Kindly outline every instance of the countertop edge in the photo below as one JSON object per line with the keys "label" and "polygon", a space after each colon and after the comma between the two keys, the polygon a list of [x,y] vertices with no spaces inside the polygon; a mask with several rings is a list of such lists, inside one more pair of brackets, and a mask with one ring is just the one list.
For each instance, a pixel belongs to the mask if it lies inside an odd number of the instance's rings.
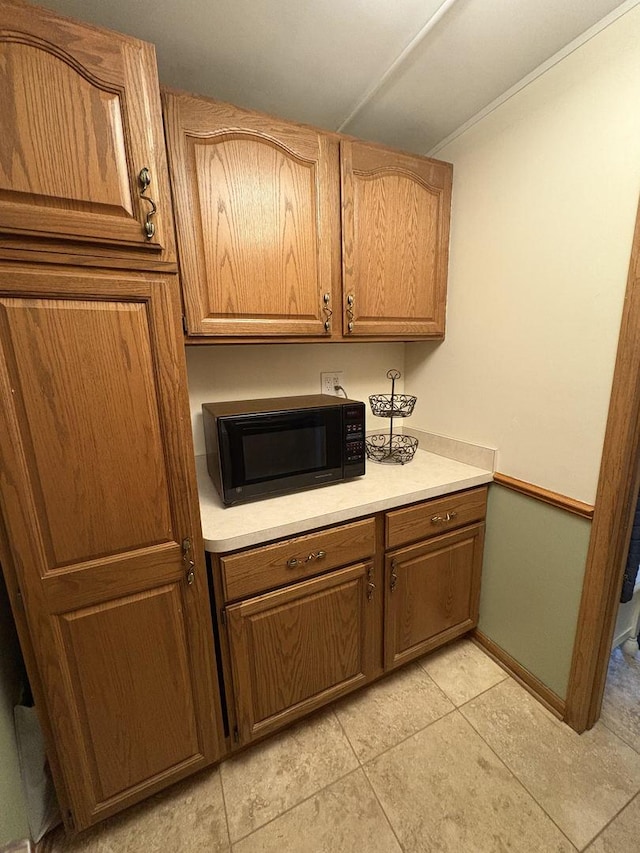
{"label": "countertop edge", "polygon": [[493,481],[493,472],[487,471],[482,473],[429,487],[370,501],[359,505],[323,513],[316,516],[298,520],[273,527],[255,530],[245,534],[219,539],[204,538],[204,549],[210,553],[224,553],[271,542],[284,537],[303,533],[330,525],[349,521],[383,511],[437,497],[465,489],[487,484]]}

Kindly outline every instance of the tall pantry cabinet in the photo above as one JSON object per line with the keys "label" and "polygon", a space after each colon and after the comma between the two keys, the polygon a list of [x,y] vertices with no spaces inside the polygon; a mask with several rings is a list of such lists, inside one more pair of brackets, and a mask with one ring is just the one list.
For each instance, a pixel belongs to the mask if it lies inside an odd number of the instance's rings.
{"label": "tall pantry cabinet", "polygon": [[71,22],[39,9],[4,0],[0,4],[0,108],[4,122],[0,139],[0,556],[67,827],[82,829],[219,758],[221,731],[215,661],[195,483],[169,191],[153,48],[136,40]]}

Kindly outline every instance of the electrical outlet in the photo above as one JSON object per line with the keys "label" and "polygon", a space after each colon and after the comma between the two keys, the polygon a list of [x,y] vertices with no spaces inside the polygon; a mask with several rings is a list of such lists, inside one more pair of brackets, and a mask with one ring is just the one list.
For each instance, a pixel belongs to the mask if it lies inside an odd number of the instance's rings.
{"label": "electrical outlet", "polygon": [[335,386],[344,386],[344,371],[331,371],[329,372],[321,372],[321,392],[322,394],[342,396],[341,392],[336,390]]}

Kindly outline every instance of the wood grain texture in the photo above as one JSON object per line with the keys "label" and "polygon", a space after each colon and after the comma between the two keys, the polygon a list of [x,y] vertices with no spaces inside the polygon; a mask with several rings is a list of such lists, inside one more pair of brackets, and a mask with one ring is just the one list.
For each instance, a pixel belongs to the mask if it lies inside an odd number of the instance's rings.
{"label": "wood grain texture", "polygon": [[[124,275],[4,264],[0,272],[0,504],[47,709],[66,791],[77,828],[83,828],[216,759],[219,750],[213,656],[206,579],[203,566],[186,394],[186,372],[180,338],[178,281],[139,274]],[[155,644],[158,706],[146,719],[145,737],[137,737],[147,705],[126,685],[147,683],[151,636]],[[196,583],[186,588],[180,541],[193,537]],[[91,458],[92,451],[113,459],[120,454],[132,464],[127,477]],[[132,484],[141,469],[151,476],[152,512],[144,489]],[[54,501],[52,471],[60,478],[60,502]],[[162,543],[148,543],[148,531],[162,531]],[[118,405],[128,419],[125,430],[117,422]],[[102,411],[105,435],[98,435],[98,417]],[[130,446],[142,448],[140,459],[130,455]],[[110,731],[115,755],[107,756]],[[101,348],[110,347],[108,366]],[[176,684],[185,695],[175,698]],[[98,697],[109,684],[109,696]],[[74,440],[70,451],[64,439]]]}
{"label": "wood grain texture", "polygon": [[[35,248],[30,237],[59,244],[90,258],[92,244],[107,246],[115,256],[175,262],[175,249],[154,48],[140,41],[71,21],[41,9],[5,0],[0,5],[0,112],[3,116],[3,132],[0,136],[0,253],[4,247],[42,251],[43,243]],[[155,236],[147,240],[143,227],[149,207],[139,196],[138,175],[143,166],[150,169],[152,181],[148,194],[158,206]]]}
{"label": "wood grain texture", "polygon": [[452,494],[439,498],[388,512],[385,517],[386,531],[386,548],[395,548],[449,531],[483,519],[486,515],[487,495],[487,486]]}
{"label": "wood grain texture", "polygon": [[484,536],[484,524],[476,524],[387,555],[385,570],[385,664],[387,669],[403,664],[453,637],[477,625]]}
{"label": "wood grain texture", "polygon": [[[341,143],[342,242],[343,266],[343,333],[350,336],[393,335],[400,337],[444,337],[445,321],[452,169],[450,164],[409,155],[345,139]],[[348,306],[348,297],[353,297],[353,307]]]}
{"label": "wood grain texture", "polygon": [[640,206],[636,220],[611,396],[595,503],[595,508],[566,701],[566,722],[580,732],[594,725],[600,714],[610,651],[640,478],[640,326]]}
{"label": "wood grain texture", "polygon": [[595,508],[591,505],[530,483],[495,472],[493,476],[496,483],[512,490],[588,519],[592,519]]}
{"label": "wood grain texture", "polygon": [[181,612],[184,605],[182,584],[175,583],[65,614],[58,619],[76,693],[82,712],[81,719],[86,741],[92,745],[91,763],[101,800],[105,800],[176,765],[199,751],[186,638]]}
{"label": "wood grain texture", "polygon": [[[8,341],[5,350],[12,386],[20,389],[21,416],[29,426],[31,479],[36,489],[37,509],[42,525],[48,572],[67,565],[173,539],[168,497],[168,476],[161,437],[147,310],[145,303],[0,297],[0,323]],[[92,478],[81,480],[85,471],[92,471]],[[64,410],[55,403],[64,400]]]}
{"label": "wood grain texture", "polygon": [[[163,96],[185,306],[189,335],[257,337],[332,337],[323,326],[335,306],[338,198],[338,144],[323,132],[209,100],[166,91]],[[330,297],[325,313],[324,293]]]}
{"label": "wood grain texture", "polygon": [[549,688],[501,647],[476,628],[469,637],[514,678],[552,713],[559,719],[563,718],[565,710],[565,701]]}
{"label": "wood grain texture", "polygon": [[[224,586],[225,601],[229,602],[288,584],[373,556],[375,545],[375,522],[371,518],[292,538],[285,541],[222,557],[220,561]],[[287,564],[292,559],[300,560],[302,565],[292,567]],[[324,557],[308,559],[309,555],[324,552]]]}
{"label": "wood grain texture", "polygon": [[374,624],[376,609],[366,593],[369,578],[375,578],[373,566],[369,563],[356,565],[267,594],[227,608],[237,718],[241,743],[246,743],[275,729],[370,680],[375,673]]}

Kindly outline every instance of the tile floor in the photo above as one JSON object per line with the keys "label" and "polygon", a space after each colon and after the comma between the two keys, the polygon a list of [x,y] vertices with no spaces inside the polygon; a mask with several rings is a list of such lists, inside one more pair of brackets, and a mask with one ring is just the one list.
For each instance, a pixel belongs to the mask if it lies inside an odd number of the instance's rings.
{"label": "tile floor", "polygon": [[580,736],[558,721],[469,640],[462,640],[429,656],[216,768],[179,784],[69,842],[55,831],[39,848],[47,853],[197,853],[390,853],[430,851],[464,853],[556,853],[587,850],[591,853],[632,853],[640,848],[640,652],[634,660],[617,651],[612,656],[602,719],[591,731]]}

